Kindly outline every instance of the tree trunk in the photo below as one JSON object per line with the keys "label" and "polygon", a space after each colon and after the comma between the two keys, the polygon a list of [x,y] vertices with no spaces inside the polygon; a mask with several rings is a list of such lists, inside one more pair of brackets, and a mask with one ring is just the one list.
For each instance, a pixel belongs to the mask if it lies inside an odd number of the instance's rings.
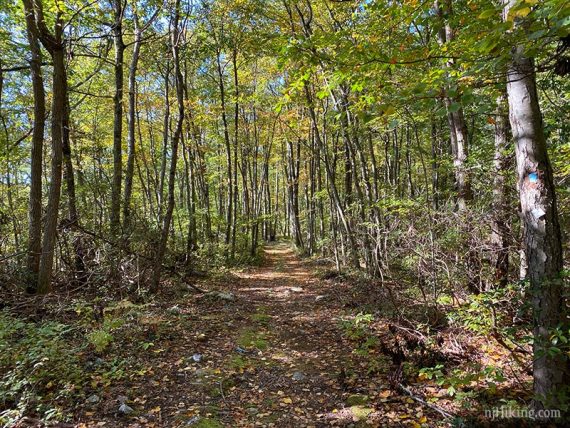
{"label": "tree trunk", "polygon": [[64,49],[62,42],[53,48],[51,53],[53,64],[52,118],[51,133],[52,143],[51,176],[46,217],[38,277],[37,291],[41,294],[51,291],[51,281],[53,266],[55,245],[57,233],[58,217],[62,178],[62,157],[63,123],[65,104],[66,83],[65,78]]}
{"label": "tree trunk", "polygon": [[235,98],[234,105],[234,138],[233,155],[234,159],[233,180],[233,204],[231,242],[230,258],[233,259],[235,255],[236,245],[237,212],[238,198],[238,191],[237,168],[238,156],[237,158],[239,139],[239,131],[238,127],[239,123],[239,87],[237,61],[237,50],[235,47],[232,52],[232,60],[234,79],[234,94]]}
{"label": "tree trunk", "polygon": [[182,132],[184,117],[184,82],[180,67],[179,46],[181,42],[182,29],[179,26],[180,0],[176,0],[175,12],[173,20],[172,45],[172,49],[176,90],[178,109],[178,113],[176,126],[172,141],[172,148],[168,187],[168,202],[166,211],[164,217],[161,236],[155,259],[153,275],[151,283],[151,291],[156,292],[159,287],[163,261],[166,250],[175,202],[175,188],[176,170],[178,154],[178,147]]}
{"label": "tree trunk", "polygon": [[[455,177],[455,183],[457,194],[457,207],[459,211],[465,210],[468,204],[473,198],[469,175],[465,165],[468,158],[468,135],[462,107],[457,107],[458,100],[449,95],[449,88],[445,88],[445,104],[447,111]],[[444,0],[445,6],[445,11],[440,6],[438,0],[435,0],[435,9],[441,21],[442,27],[438,34],[439,43],[443,45],[452,41],[454,37],[453,30],[447,21],[445,23],[445,16],[449,17],[453,13],[451,0]],[[446,64],[447,70],[452,70],[455,66],[453,60],[449,60]]]}
{"label": "tree trunk", "polygon": [[497,112],[495,118],[495,144],[494,167],[493,194],[493,216],[491,242],[494,250],[495,268],[495,280],[497,284],[503,287],[507,285],[508,281],[509,265],[509,232],[510,228],[509,219],[509,208],[506,182],[506,176],[508,172],[508,159],[506,153],[508,142],[508,131],[507,118],[505,114],[505,96],[502,95],[497,98]]}
{"label": "tree trunk", "polygon": [[287,160],[286,165],[287,187],[289,222],[289,226],[295,246],[302,252],[304,251],[304,243],[302,238],[302,234],[299,216],[299,183],[300,153],[301,143],[299,139],[294,149],[292,141],[287,141]]}
{"label": "tree trunk", "polygon": [[[564,352],[551,352],[552,348],[551,338],[556,329],[567,332],[568,326],[561,274],[563,266],[561,235],[552,170],[548,154],[537,93],[533,60],[525,56],[522,45],[514,48],[512,60],[507,73],[507,88],[510,118],[516,156],[521,209],[525,230],[525,240],[534,316],[534,353],[533,370],[535,399],[533,405],[536,409],[547,408],[561,408],[567,401],[567,390],[570,383],[570,361]],[[516,1],[512,0],[505,7],[505,18]],[[515,26],[520,25],[516,18]]]}
{"label": "tree trunk", "polygon": [[[231,143],[230,139],[226,108],[224,78],[220,58],[221,52],[218,50],[217,57],[217,62],[218,82],[220,93],[220,104],[221,102],[223,129],[226,155],[227,165],[227,182],[228,190],[226,218],[225,243],[228,248],[231,241],[234,217],[233,216],[233,206],[234,200],[233,191],[234,187],[233,182],[233,168],[237,167],[237,161],[236,165],[232,165],[232,158]],[[229,247],[226,251],[226,256],[228,256]]]}
{"label": "tree trunk", "polygon": [[164,78],[165,87],[164,96],[164,100],[165,108],[163,120],[163,135],[160,170],[159,175],[157,193],[157,204],[158,208],[157,213],[157,219],[159,223],[163,220],[163,213],[164,191],[166,173],[167,163],[168,144],[170,136],[170,101],[169,97],[170,85],[169,81],[170,77],[170,64],[167,60]]}
{"label": "tree trunk", "polygon": [[122,174],[122,132],[123,110],[123,98],[124,84],[123,69],[125,45],[123,41],[122,27],[123,13],[123,0],[114,0],[113,4],[114,8],[115,20],[113,26],[113,31],[115,55],[114,65],[115,81],[115,92],[113,100],[114,106],[113,149],[113,172],[111,206],[110,220],[113,239],[117,239],[120,229],[120,212],[121,196]]}
{"label": "tree trunk", "polygon": [[51,176],[46,216],[39,267],[37,278],[37,292],[44,294],[51,290],[51,279],[53,267],[55,244],[56,240],[62,177],[62,160],[63,128],[66,104],[67,83],[65,69],[65,47],[63,39],[63,23],[62,18],[63,12],[58,8],[56,12],[53,35],[48,29],[43,13],[43,3],[39,0],[33,2],[26,0],[24,4],[27,11],[27,23],[31,25],[32,29],[51,56],[53,64],[52,91],[52,107],[51,130],[52,147],[51,160]]}
{"label": "tree trunk", "polygon": [[128,110],[128,148],[127,165],[125,173],[124,195],[123,208],[123,228],[126,233],[131,225],[131,206],[130,208],[132,194],[134,170],[136,143],[135,133],[136,109],[136,77],[142,38],[142,32],[138,24],[138,17],[135,11],[133,18],[135,27],[135,38],[131,62],[129,67]]}
{"label": "tree trunk", "polygon": [[46,109],[45,102],[45,92],[41,67],[42,58],[31,0],[23,0],[26,19],[27,36],[30,47],[31,57],[30,66],[34,99],[34,117],[32,139],[30,176],[29,217],[29,232],[27,250],[28,290],[32,291],[36,289],[41,253],[41,241],[42,189],[42,170],[43,148]]}

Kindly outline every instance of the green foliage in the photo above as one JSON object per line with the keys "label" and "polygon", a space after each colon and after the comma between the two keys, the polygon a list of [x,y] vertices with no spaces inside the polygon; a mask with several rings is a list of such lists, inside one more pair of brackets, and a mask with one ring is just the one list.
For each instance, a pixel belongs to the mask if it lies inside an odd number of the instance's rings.
{"label": "green foliage", "polygon": [[[102,311],[103,315],[103,320],[97,320],[94,313],[93,306],[80,301],[76,303],[75,311],[80,318],[82,324],[87,328],[92,330],[87,332],[86,337],[89,344],[92,345],[97,353],[101,353],[105,352],[115,339],[114,332],[118,331],[129,322],[137,318],[140,314],[145,305],[138,305],[134,304],[128,300],[122,300],[107,307]],[[152,345],[147,344],[147,348]],[[98,325],[97,327],[93,328],[94,325]]]}
{"label": "green foliage", "polygon": [[90,344],[94,347],[96,352],[101,353],[113,342],[114,338],[112,334],[105,329],[98,329],[88,333],[87,338]]}
{"label": "green foliage", "polygon": [[524,323],[524,321],[529,319],[528,311],[530,310],[528,302],[525,303],[525,297],[528,292],[528,282],[511,283],[505,287],[501,287],[470,296],[466,302],[455,310],[449,313],[448,317],[451,321],[461,325],[471,331],[481,335],[486,335],[499,332],[507,337],[512,337],[520,328],[513,328],[512,323],[513,315]]}
{"label": "green foliage", "polygon": [[374,316],[371,314],[358,313],[354,318],[350,319],[346,319],[341,321],[341,326],[344,331],[344,333],[349,339],[354,340],[359,340],[365,338],[367,335],[369,330],[368,328],[370,324],[374,321]]}
{"label": "green foliage", "polygon": [[[345,336],[356,343],[356,346],[353,352],[362,357],[366,357],[370,355],[370,350],[375,348],[378,344],[378,338],[371,329],[370,327],[375,318],[370,314],[359,313],[353,319],[341,320],[341,326]],[[376,363],[371,361],[369,365],[369,370],[374,371],[376,367]]]}
{"label": "green foliage", "polygon": [[[12,420],[31,411],[39,414],[46,419],[60,419],[62,416],[57,403],[62,400],[69,400],[81,389],[83,382],[82,371],[76,349],[69,340],[73,330],[66,325],[49,321],[36,324],[18,319],[7,312],[0,312],[0,402],[3,408],[8,409],[0,414],[0,423],[6,425]],[[49,404],[44,404],[46,399],[49,399]]]}
{"label": "green foliage", "polygon": [[104,387],[108,387],[115,381],[119,381],[125,377],[129,368],[130,362],[129,360],[116,357],[108,362],[104,362],[101,366],[96,369],[91,381],[91,387],[96,388],[100,386]]}
{"label": "green foliage", "polygon": [[475,365],[469,369],[454,369],[449,372],[447,372],[441,363],[433,367],[419,369],[419,377],[425,379],[432,381],[437,385],[446,389],[449,396],[454,397],[458,400],[461,401],[469,397],[475,397],[478,393],[473,390],[464,390],[475,385],[485,388],[490,392],[494,394],[497,388],[497,384],[504,382],[506,379],[501,368],[491,366],[483,367]]}

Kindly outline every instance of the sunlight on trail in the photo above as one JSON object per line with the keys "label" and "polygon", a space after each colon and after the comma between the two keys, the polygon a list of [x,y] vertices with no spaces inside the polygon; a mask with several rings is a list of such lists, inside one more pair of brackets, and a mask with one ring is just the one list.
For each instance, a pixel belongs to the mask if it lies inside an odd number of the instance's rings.
{"label": "sunlight on trail", "polygon": [[235,272],[235,275],[242,279],[247,286],[241,288],[240,291],[248,294],[257,295],[258,298],[264,298],[263,294],[272,299],[277,299],[286,301],[297,295],[301,297],[315,296],[314,292],[310,289],[310,285],[316,281],[308,270],[298,258],[289,244],[283,243],[268,245],[264,250],[264,262],[262,266],[257,268],[251,269],[245,272]]}

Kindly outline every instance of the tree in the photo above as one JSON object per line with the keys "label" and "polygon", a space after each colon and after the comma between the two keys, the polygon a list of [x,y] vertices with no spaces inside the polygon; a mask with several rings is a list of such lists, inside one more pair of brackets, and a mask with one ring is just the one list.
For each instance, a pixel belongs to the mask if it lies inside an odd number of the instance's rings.
{"label": "tree", "polygon": [[505,111],[506,97],[501,94],[497,99],[497,108],[494,122],[495,136],[494,170],[495,176],[493,182],[493,219],[492,242],[495,252],[495,279],[498,284],[503,287],[508,284],[509,276],[509,237],[510,229],[508,187],[506,183],[509,170],[509,165],[507,153],[508,141],[508,133],[507,116]]}
{"label": "tree", "polygon": [[174,9],[172,18],[172,34],[170,39],[173,60],[176,97],[178,108],[178,114],[174,133],[171,144],[171,160],[169,173],[167,206],[163,221],[160,239],[156,252],[154,264],[153,276],[151,284],[151,290],[156,291],[159,287],[162,268],[162,264],[166,250],[173,214],[175,202],[175,192],[176,170],[178,155],[178,147],[181,138],[185,113],[184,100],[184,81],[181,70],[180,51],[180,47],[183,41],[184,31],[183,25],[180,24],[180,0],[177,0]]}
{"label": "tree", "polygon": [[53,64],[51,122],[52,154],[50,184],[46,216],[38,276],[37,289],[38,293],[47,293],[51,288],[51,281],[54,259],[54,253],[57,230],[59,206],[61,192],[64,125],[67,91],[67,81],[65,67],[65,43],[63,37],[63,11],[56,5],[54,29],[52,34],[48,29],[45,19],[41,0],[25,0],[26,11],[33,11],[33,19],[29,21],[30,26],[51,56]]}
{"label": "tree", "polygon": [[[534,324],[534,354],[533,369],[535,400],[534,405],[537,409],[563,406],[567,400],[570,381],[570,359],[562,353],[552,351],[552,338],[556,331],[568,331],[568,321],[564,299],[562,274],[563,264],[561,235],[551,163],[548,154],[535,78],[535,67],[533,59],[527,56],[522,45],[516,45],[513,50],[512,59],[507,72],[507,88],[510,121],[515,147],[520,201],[525,230],[525,241],[532,300]],[[505,5],[504,18],[514,20],[514,28],[524,25],[514,12],[515,0],[511,0]]]}
{"label": "tree", "polygon": [[115,91],[113,100],[114,108],[113,137],[113,171],[110,221],[111,233],[114,239],[119,238],[120,226],[121,196],[122,176],[122,155],[123,103],[124,81],[124,52],[126,48],[123,38],[123,21],[125,10],[126,1],[122,0],[112,0],[114,15],[114,21],[112,27],[115,54],[114,63]]}
{"label": "tree", "polygon": [[26,17],[26,32],[31,54],[30,69],[32,78],[34,107],[34,117],[32,139],[30,178],[29,220],[27,269],[29,273],[28,289],[32,291],[36,289],[37,285],[41,254],[41,245],[42,227],[41,223],[42,207],[42,163],[46,108],[45,103],[45,92],[41,67],[42,59],[38,31],[35,20],[35,14],[32,0],[23,0],[24,9]]}
{"label": "tree", "polygon": [[[463,109],[456,99],[450,95],[450,87],[445,88],[446,95],[444,99],[447,112],[448,121],[450,132],[450,136],[457,192],[457,206],[459,210],[465,210],[468,202],[473,198],[470,180],[466,167],[468,155],[468,136]],[[454,38],[454,31],[449,22],[453,12],[451,0],[445,0],[444,5],[444,9],[440,7],[438,1],[436,0],[435,7],[437,13],[441,20],[440,24],[441,28],[438,33],[439,40],[441,45],[452,42]],[[451,72],[455,66],[453,60],[449,59],[446,64],[446,69]],[[445,13],[447,20],[443,19]]]}

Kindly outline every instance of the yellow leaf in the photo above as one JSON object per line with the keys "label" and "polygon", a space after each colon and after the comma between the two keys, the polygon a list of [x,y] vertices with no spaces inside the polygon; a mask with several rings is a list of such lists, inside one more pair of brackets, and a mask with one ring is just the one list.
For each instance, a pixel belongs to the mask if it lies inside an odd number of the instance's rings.
{"label": "yellow leaf", "polygon": [[421,424],[426,423],[427,421],[427,417],[425,416],[423,416],[417,421]]}
{"label": "yellow leaf", "polygon": [[284,397],[282,400],[283,403],[288,404],[292,404],[292,399],[288,397]]}
{"label": "yellow leaf", "polygon": [[155,413],[159,413],[161,411],[161,407],[159,406],[156,407],[152,409],[151,409],[149,413],[153,414]]}
{"label": "yellow leaf", "polygon": [[518,9],[510,10],[506,19],[512,21],[516,18],[523,18],[527,16],[531,11],[531,7],[523,7]]}
{"label": "yellow leaf", "polygon": [[525,7],[521,9],[514,12],[515,14],[515,16],[524,17],[528,15],[531,11],[531,8],[529,7]]}

